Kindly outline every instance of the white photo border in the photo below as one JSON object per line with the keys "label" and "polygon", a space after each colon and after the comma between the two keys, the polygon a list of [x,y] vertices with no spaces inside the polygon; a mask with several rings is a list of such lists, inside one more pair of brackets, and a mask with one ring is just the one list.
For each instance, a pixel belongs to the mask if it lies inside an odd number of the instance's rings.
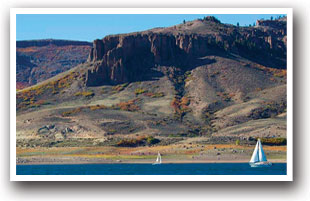
{"label": "white photo border", "polygon": [[[293,181],[293,9],[291,8],[11,8],[10,11],[10,180],[13,181]],[[204,14],[206,15],[213,14],[287,14],[287,175],[17,175],[16,172],[16,15],[18,14]]]}

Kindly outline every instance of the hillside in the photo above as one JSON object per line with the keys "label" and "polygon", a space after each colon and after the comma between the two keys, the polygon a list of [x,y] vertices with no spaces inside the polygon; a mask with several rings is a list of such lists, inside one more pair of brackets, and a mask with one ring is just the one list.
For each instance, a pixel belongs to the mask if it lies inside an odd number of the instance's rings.
{"label": "hillside", "polygon": [[[178,154],[168,148],[179,146],[183,149],[196,149],[191,153],[200,154],[197,147],[215,144],[234,144],[253,145],[257,137],[262,138],[265,144],[284,145],[286,137],[286,18],[260,23],[254,27],[239,27],[227,24],[223,24],[213,17],[200,19],[165,28],[156,28],[141,32],[108,36],[94,41],[86,62],[26,89],[17,92],[17,147],[105,147],[110,150],[118,150],[122,147],[161,147],[171,154]],[[133,151],[125,154],[133,155],[137,152]]]}
{"label": "hillside", "polygon": [[16,54],[17,72],[17,90],[25,87],[30,86],[54,76],[60,73],[68,70],[77,65],[86,61],[89,52],[93,44],[86,42],[81,41],[77,41],[55,40],[50,39],[46,40],[41,40],[19,41],[16,42],[16,46],[17,50]]}

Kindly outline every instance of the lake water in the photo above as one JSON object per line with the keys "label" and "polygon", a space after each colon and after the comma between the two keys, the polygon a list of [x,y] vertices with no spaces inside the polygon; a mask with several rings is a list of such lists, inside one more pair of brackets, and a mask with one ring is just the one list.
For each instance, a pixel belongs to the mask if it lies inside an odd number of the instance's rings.
{"label": "lake water", "polygon": [[163,164],[159,165],[145,164],[72,164],[50,165],[17,165],[17,175],[286,175],[286,163],[275,163],[270,167],[251,168],[248,163],[194,163],[190,164]]}

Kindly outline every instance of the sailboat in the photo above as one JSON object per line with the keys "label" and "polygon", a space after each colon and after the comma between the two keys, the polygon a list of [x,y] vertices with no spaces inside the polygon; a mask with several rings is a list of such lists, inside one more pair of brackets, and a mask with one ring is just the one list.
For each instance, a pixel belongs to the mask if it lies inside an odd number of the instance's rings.
{"label": "sailboat", "polygon": [[154,165],[158,165],[162,163],[162,161],[160,153],[158,152],[157,158],[155,162],[155,163],[152,164]]}
{"label": "sailboat", "polygon": [[272,165],[272,163],[267,161],[267,159],[265,153],[264,153],[262,145],[260,139],[258,139],[256,146],[252,155],[251,159],[249,163],[251,167],[267,167]]}

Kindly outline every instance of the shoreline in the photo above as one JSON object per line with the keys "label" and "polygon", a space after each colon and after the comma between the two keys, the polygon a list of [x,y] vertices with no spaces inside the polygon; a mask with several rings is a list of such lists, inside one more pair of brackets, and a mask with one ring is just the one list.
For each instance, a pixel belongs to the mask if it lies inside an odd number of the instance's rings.
{"label": "shoreline", "polygon": [[[126,161],[119,161],[93,162],[80,162],[82,161],[76,162],[67,162],[69,161],[63,162],[59,161],[59,162],[48,163],[44,162],[36,162],[20,163],[16,163],[16,165],[73,165],[92,164],[152,164],[155,162],[146,160],[142,161],[134,160],[136,161],[128,161],[124,160]],[[188,160],[183,160],[177,161],[173,160],[169,161],[163,162],[163,164],[191,164],[202,163],[208,164],[213,163],[249,163],[249,161],[247,160],[192,160],[194,161]],[[272,160],[268,160],[269,162],[274,163],[287,163],[287,161],[283,159],[274,159]]]}
{"label": "shoreline", "polygon": [[[126,148],[118,147],[69,147],[37,148],[17,148],[16,164],[20,165],[29,164],[40,164],[44,165],[53,164],[120,164],[124,163],[131,164],[150,164],[154,163],[158,152],[162,152],[163,163],[243,163],[249,163],[254,148],[240,145],[221,145],[215,144],[202,147],[195,145],[188,145],[189,147],[184,148],[184,145],[172,145],[168,146],[146,147]],[[273,146],[265,146],[265,152],[267,153],[268,161],[273,163],[282,162],[286,163],[286,146],[275,147]]]}

